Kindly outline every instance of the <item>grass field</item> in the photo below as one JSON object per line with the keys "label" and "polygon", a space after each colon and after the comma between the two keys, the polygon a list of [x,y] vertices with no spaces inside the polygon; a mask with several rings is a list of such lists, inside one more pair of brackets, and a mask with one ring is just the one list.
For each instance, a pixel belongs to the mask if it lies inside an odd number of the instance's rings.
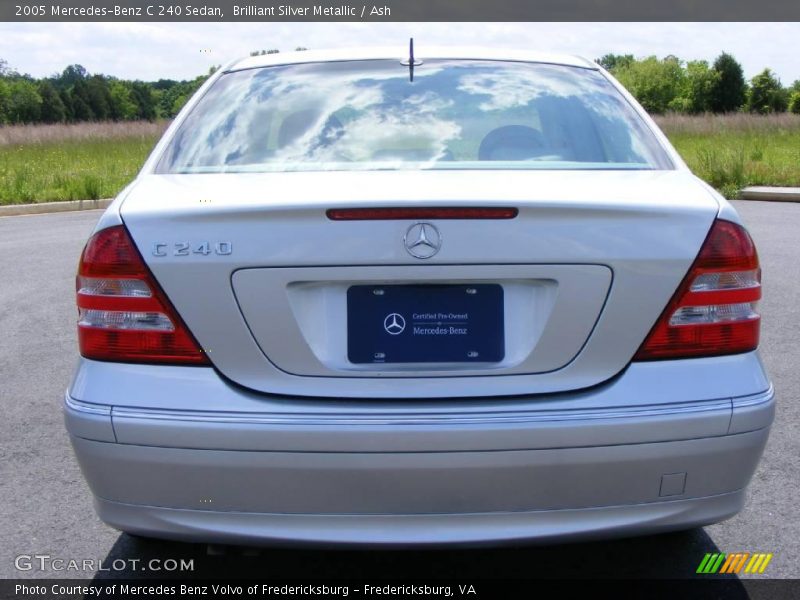
{"label": "grass field", "polygon": [[800,115],[787,114],[765,115],[734,114],[730,115],[705,115],[701,116],[669,115],[657,118],[658,124],[693,171],[729,198],[734,198],[740,189],[748,185],[789,186],[800,186]]}
{"label": "grass field", "polygon": [[5,204],[114,197],[134,177],[165,127],[166,123],[137,122],[133,123],[99,123],[68,125],[52,125],[0,127],[0,205]]}
{"label": "grass field", "polygon": [[[132,122],[0,127],[0,204],[23,203],[112,197],[133,178],[165,127],[167,123]],[[746,185],[800,186],[800,116],[787,114],[767,116],[735,114],[694,116],[668,115],[656,118],[659,124],[694,172],[730,198]]]}

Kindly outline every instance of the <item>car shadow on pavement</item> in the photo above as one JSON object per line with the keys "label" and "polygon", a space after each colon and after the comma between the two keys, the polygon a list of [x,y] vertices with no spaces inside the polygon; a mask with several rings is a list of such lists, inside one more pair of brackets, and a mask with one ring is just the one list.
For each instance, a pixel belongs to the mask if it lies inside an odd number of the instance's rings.
{"label": "car shadow on pavement", "polygon": [[[459,549],[365,550],[220,547],[143,539],[122,533],[103,561],[105,567],[128,565],[123,569],[100,572],[95,579],[144,579],[151,578],[210,579],[250,578],[269,579],[408,579],[423,580],[444,578],[461,580],[554,578],[559,579],[623,579],[636,578],[659,579],[710,578],[727,580],[725,598],[749,598],[738,577],[731,575],[697,575],[696,571],[705,554],[720,551],[702,528],[687,531],[609,541],[548,545]],[[165,572],[148,570],[152,559],[158,559],[154,566],[165,565],[168,558],[176,561],[193,559],[193,571]],[[130,559],[140,559],[134,568],[130,563]]]}

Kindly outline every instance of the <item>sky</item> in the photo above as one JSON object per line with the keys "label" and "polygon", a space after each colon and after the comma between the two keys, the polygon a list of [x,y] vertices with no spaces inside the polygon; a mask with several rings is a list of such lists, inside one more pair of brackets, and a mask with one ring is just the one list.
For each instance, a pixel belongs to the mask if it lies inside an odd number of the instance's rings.
{"label": "sky", "polygon": [[742,65],[747,79],[769,66],[786,85],[800,78],[800,59],[796,50],[800,32],[800,23],[13,23],[2,23],[0,27],[0,57],[16,70],[38,77],[59,73],[68,64],[81,64],[91,73],[101,73],[127,79],[188,79],[207,72],[212,65],[222,64],[256,50],[276,48],[286,52],[300,46],[316,49],[373,45],[405,47],[408,38],[414,36],[416,45],[480,45],[574,54],[594,59],[607,53],[664,56],[673,54],[685,60],[705,59],[710,62],[723,51],[731,52]]}

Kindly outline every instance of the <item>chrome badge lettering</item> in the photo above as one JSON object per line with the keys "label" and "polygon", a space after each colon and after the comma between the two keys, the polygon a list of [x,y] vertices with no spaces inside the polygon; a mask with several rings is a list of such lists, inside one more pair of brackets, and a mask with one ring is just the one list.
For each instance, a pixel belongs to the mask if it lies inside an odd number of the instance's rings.
{"label": "chrome badge lettering", "polygon": [[164,257],[169,255],[176,256],[188,256],[194,254],[206,256],[213,254],[222,256],[226,256],[232,254],[232,243],[227,241],[213,243],[207,242],[196,243],[186,242],[167,243],[163,242],[155,242],[152,246],[152,255],[158,257]]}

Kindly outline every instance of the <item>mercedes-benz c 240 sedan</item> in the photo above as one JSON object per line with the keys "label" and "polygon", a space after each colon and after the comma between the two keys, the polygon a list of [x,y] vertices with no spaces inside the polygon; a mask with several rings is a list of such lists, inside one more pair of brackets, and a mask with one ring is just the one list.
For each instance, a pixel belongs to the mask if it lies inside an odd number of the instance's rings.
{"label": "mercedes-benz c 240 sedan", "polygon": [[398,49],[260,56],[237,61],[213,75],[176,118],[138,175],[103,215],[82,254],[77,279],[79,365],[65,399],[66,426],[101,519],[117,529],[143,536],[232,544],[310,543],[411,545],[597,538],[685,529],[724,520],[740,510],[774,418],[773,390],[758,355],[760,271],[756,248],[731,205],[692,174],[647,114],[613,78],[592,62],[572,57],[446,49],[413,55]]}

